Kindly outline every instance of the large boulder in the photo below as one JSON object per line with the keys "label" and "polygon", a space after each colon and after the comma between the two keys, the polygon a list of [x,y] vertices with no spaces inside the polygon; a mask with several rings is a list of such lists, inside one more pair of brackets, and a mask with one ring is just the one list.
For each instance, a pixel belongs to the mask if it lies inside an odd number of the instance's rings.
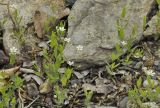
{"label": "large boulder", "polygon": [[[102,65],[106,64],[106,61],[109,61],[111,53],[115,51],[115,45],[120,42],[118,36],[117,30],[116,23],[120,18],[121,14],[123,8],[126,7],[126,17],[128,24],[126,28],[125,29],[125,36],[124,41],[127,41],[130,37],[132,30],[133,26],[135,25],[138,27],[136,36],[135,40],[139,40],[142,36],[143,32],[143,22],[144,16],[146,16],[150,10],[154,0],[77,0],[72,9],[68,19],[68,26],[69,24],[68,33],[68,37],[72,39],[71,40],[66,46],[64,51],[64,55],[67,60],[74,61],[77,69],[84,69],[93,66],[98,65]],[[77,51],[77,46],[80,46],[79,45],[83,46],[83,50],[79,51]]]}

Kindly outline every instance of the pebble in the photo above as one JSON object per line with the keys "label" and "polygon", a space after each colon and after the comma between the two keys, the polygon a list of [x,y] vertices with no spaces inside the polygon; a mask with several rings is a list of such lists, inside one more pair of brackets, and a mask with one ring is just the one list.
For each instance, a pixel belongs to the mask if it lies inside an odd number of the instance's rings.
{"label": "pebble", "polygon": [[49,47],[46,42],[43,41],[41,42],[37,45],[41,48],[47,49],[48,51]]}
{"label": "pebble", "polygon": [[35,71],[31,69],[24,68],[20,68],[20,71],[24,73],[35,73]]}
{"label": "pebble", "polygon": [[25,61],[27,62],[23,62],[22,68],[23,67],[27,68],[28,66],[28,68],[36,64],[38,62],[36,61]]}
{"label": "pebble", "polygon": [[127,107],[128,97],[125,97],[120,101],[119,108],[126,108]]}
{"label": "pebble", "polygon": [[154,65],[157,66],[160,64],[159,61],[154,61]]}
{"label": "pebble", "polygon": [[29,84],[27,84],[27,90],[29,97],[33,97],[34,98],[35,96],[36,98],[39,93],[38,89],[36,85],[37,84],[31,83]]}

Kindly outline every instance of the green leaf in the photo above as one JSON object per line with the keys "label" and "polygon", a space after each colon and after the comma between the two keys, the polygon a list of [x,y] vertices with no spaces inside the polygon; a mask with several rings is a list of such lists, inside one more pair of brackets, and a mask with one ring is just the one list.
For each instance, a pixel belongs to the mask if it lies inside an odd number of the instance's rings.
{"label": "green leaf", "polygon": [[119,58],[119,55],[114,53],[111,53],[111,60],[113,61]]}
{"label": "green leaf", "polygon": [[66,86],[67,84],[67,82],[70,78],[72,74],[72,69],[68,68],[65,72],[61,79],[62,86]]}
{"label": "green leaf", "polygon": [[142,84],[142,78],[140,77],[137,81],[136,85],[137,85],[138,88],[140,88]]}
{"label": "green leaf", "polygon": [[143,18],[143,30],[144,32],[146,27],[147,21],[147,17],[145,15]]}
{"label": "green leaf", "polygon": [[123,19],[126,15],[126,7],[123,7],[121,14],[121,16]]}
{"label": "green leaf", "polygon": [[156,1],[158,4],[159,6],[160,4],[160,0],[156,0]]}
{"label": "green leaf", "polygon": [[117,43],[115,47],[117,52],[120,53],[124,52],[123,51],[120,45],[120,44]]}
{"label": "green leaf", "polygon": [[120,26],[118,28],[118,36],[120,40],[124,40],[125,32],[124,28]]}
{"label": "green leaf", "polygon": [[[135,37],[138,30],[138,25],[136,24],[135,23],[132,29],[132,31],[131,38]],[[145,24],[144,24],[145,26],[147,25]]]}

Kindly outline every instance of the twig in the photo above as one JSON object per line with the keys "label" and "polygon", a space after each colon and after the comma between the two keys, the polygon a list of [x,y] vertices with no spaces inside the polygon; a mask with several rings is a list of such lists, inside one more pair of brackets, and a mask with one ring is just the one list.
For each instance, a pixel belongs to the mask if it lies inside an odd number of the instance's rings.
{"label": "twig", "polygon": [[24,102],[21,96],[20,91],[22,89],[18,89],[18,93],[21,103],[21,108],[24,108]]}
{"label": "twig", "polygon": [[27,106],[23,108],[28,108],[41,96],[36,96],[38,97],[34,99],[28,106]]}

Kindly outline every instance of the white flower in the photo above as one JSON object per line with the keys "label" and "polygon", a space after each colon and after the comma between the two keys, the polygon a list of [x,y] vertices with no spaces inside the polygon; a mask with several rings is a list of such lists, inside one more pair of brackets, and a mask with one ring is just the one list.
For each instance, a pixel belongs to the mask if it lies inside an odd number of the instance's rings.
{"label": "white flower", "polygon": [[57,95],[54,95],[54,98],[57,98]]}
{"label": "white flower", "polygon": [[64,41],[69,43],[71,39],[69,38],[64,38]]}
{"label": "white flower", "polygon": [[71,66],[75,63],[72,61],[67,61],[67,64]]}
{"label": "white flower", "polygon": [[75,48],[77,48],[77,50],[83,50],[83,46],[81,45],[79,45]]}
{"label": "white flower", "polygon": [[65,31],[65,28],[63,27],[59,27],[59,29],[61,32]]}
{"label": "white flower", "polygon": [[18,5],[14,4],[10,5],[11,8],[17,9]]}
{"label": "white flower", "polygon": [[121,43],[124,47],[127,43],[126,41],[121,41]]}
{"label": "white flower", "polygon": [[154,70],[150,69],[147,69],[147,67],[143,67],[142,69],[146,74],[150,76],[154,76],[156,73],[152,71]]}
{"label": "white flower", "polygon": [[11,48],[10,49],[10,53],[15,54],[19,54],[19,52],[17,48],[13,47]]}
{"label": "white flower", "polygon": [[147,75],[154,76],[155,75],[155,71],[154,73],[152,69],[150,69],[145,72]]}

